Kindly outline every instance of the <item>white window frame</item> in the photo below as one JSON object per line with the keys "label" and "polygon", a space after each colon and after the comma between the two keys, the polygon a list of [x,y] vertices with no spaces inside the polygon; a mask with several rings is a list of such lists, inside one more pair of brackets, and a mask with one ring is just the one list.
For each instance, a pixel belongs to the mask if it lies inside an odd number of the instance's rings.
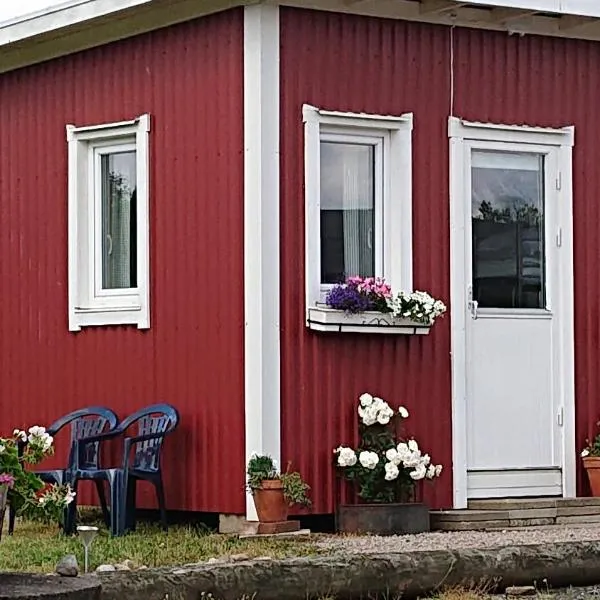
{"label": "white window frame", "polygon": [[[145,114],[133,120],[85,127],[66,126],[68,149],[68,223],[69,331],[78,331],[85,326],[118,325],[135,325],[140,329],[150,328],[149,287],[149,144],[150,116]],[[136,151],[136,193],[137,225],[136,253],[137,261],[137,287],[122,289],[102,289],[102,256],[97,242],[101,234],[101,185],[100,160],[104,153]]]}
{"label": "white window frame", "polygon": [[310,309],[323,302],[331,285],[321,283],[320,212],[321,199],[320,180],[320,141],[345,141],[351,143],[368,143],[375,146],[375,275],[384,277],[394,291],[412,291],[412,143],[413,113],[407,113],[397,116],[384,116],[360,113],[351,113],[322,110],[310,105],[303,105],[303,114],[305,141],[305,266],[306,288],[306,317],[308,326]]}

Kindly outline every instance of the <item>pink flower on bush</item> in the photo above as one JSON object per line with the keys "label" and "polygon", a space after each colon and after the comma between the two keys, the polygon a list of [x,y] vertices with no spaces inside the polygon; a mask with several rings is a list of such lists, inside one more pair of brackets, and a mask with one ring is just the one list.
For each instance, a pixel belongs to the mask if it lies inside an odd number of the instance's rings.
{"label": "pink flower on bush", "polygon": [[6,473],[2,473],[1,475],[0,473],[0,486],[4,486],[5,485],[11,488],[13,487],[15,480],[15,478],[11,475]]}

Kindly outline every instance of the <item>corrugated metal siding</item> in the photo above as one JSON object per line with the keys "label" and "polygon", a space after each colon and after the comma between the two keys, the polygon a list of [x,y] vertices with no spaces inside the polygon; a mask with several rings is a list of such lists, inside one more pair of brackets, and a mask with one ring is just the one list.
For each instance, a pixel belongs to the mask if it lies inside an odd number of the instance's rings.
{"label": "corrugated metal siding", "polygon": [[[234,10],[0,76],[0,404],[1,431],[36,423],[46,423],[75,408],[100,403],[114,408],[122,418],[145,404],[166,400],[180,409],[181,427],[166,444],[167,502],[175,509],[244,513],[243,281],[243,81],[243,12]],[[74,335],[67,331],[67,187],[65,123],[84,125],[128,119],[145,112],[151,113],[151,330],[144,332],[131,327],[92,327]]]}
{"label": "corrugated metal siding", "polygon": [[[304,328],[304,249],[303,132],[301,108],[305,102],[327,109],[386,114],[415,113],[413,186],[414,284],[447,301],[449,297],[449,228],[447,119],[450,111],[450,29],[446,27],[287,8],[281,11],[282,51],[282,285],[282,373],[283,457],[292,460],[314,486],[315,512],[332,512],[334,492],[330,452],[340,443],[352,443],[356,437],[355,402],[360,392],[371,391],[395,404],[404,403],[412,413],[409,426],[436,460],[443,462],[447,469],[435,487],[426,489],[426,498],[433,507],[452,505],[451,448],[450,318],[439,321],[428,338],[313,334]],[[600,193],[600,173],[597,169],[600,129],[595,90],[600,86],[600,45],[590,42],[455,29],[455,114],[471,120],[550,126],[576,125],[576,145],[574,161],[575,200],[576,353],[577,443],[592,433],[600,411],[600,372],[597,368],[600,332],[597,306],[598,278],[594,276],[600,255],[600,217],[597,198]]]}

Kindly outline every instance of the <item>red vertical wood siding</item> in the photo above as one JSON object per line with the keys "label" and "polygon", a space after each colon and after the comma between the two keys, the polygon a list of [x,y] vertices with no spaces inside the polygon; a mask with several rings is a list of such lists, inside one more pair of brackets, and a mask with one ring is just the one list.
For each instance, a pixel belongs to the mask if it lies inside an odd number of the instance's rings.
{"label": "red vertical wood siding", "polygon": [[[244,513],[243,274],[243,13],[241,8],[175,26],[0,76],[0,424],[2,432],[35,423],[47,424],[62,414],[85,405],[102,404],[112,407],[122,417],[145,405],[159,401],[171,402],[182,413],[180,429],[166,442],[164,461],[167,478],[167,502],[172,509]],[[133,327],[90,327],[75,335],[67,331],[67,154],[65,124],[83,125],[126,120],[146,112],[151,113],[151,330],[141,332]]]}
{"label": "red vertical wood siding", "polygon": [[[413,254],[415,287],[449,301],[449,164],[447,122],[450,110],[450,28],[432,25],[286,8],[281,11],[282,50],[281,55],[282,88],[281,121],[282,383],[283,457],[292,460],[312,484],[316,513],[333,511],[332,449],[341,443],[353,443],[356,433],[355,404],[358,394],[370,390],[396,405],[402,403],[412,412],[408,427],[446,469],[439,482],[425,492],[429,503],[435,507],[452,506],[451,438],[450,315],[438,322],[428,337],[321,335],[304,329],[304,220],[302,103],[308,103],[325,109],[386,114],[414,113],[413,153]],[[600,47],[598,43],[462,29],[455,29],[455,115],[471,120],[549,126],[576,125],[574,164],[577,443],[591,434],[600,411],[598,280],[595,272],[600,256],[600,172],[597,167],[600,144],[600,118],[595,94],[600,85]]]}

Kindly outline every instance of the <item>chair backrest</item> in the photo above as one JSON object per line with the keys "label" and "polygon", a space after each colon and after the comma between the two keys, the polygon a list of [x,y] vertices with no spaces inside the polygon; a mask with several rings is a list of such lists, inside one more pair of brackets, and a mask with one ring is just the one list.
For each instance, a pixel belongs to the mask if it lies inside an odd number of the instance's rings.
{"label": "chair backrest", "polygon": [[[48,432],[54,436],[60,429],[69,424],[71,425],[71,445],[69,453],[69,467],[73,464],[75,441],[83,442],[87,438],[110,432],[118,426],[118,417],[110,408],[94,406],[78,410],[68,414],[58,420],[49,427]],[[100,465],[100,441],[79,444],[79,450],[78,465],[80,469],[98,469]]]}
{"label": "chair backrest", "polygon": [[162,446],[165,436],[177,427],[179,420],[178,411],[172,406],[168,404],[156,404],[142,409],[127,419],[123,421],[122,426],[133,424],[137,421],[137,433],[135,437],[157,434],[155,438],[135,442],[133,449],[133,460],[131,464],[133,469],[148,472],[158,472],[160,468],[160,457]]}

